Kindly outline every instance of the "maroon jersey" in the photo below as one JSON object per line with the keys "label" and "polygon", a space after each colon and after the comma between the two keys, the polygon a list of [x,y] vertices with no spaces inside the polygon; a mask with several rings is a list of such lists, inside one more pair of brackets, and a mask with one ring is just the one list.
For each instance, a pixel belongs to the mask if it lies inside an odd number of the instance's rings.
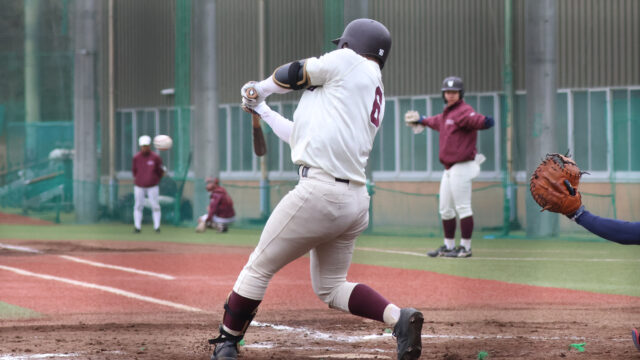
{"label": "maroon jersey", "polygon": [[162,166],[162,158],[153,152],[144,153],[139,151],[133,158],[132,165],[132,170],[135,185],[141,187],[152,187],[158,185],[164,173]]}
{"label": "maroon jersey", "polygon": [[485,116],[476,112],[473,108],[462,100],[460,100],[451,106],[447,106],[442,113],[422,120],[422,124],[439,132],[439,158],[441,163],[448,169],[456,163],[473,160],[477,152],[476,144],[477,142],[477,131],[485,128]]}
{"label": "maroon jersey", "polygon": [[235,210],[234,212],[233,202],[230,196],[227,192],[225,188],[221,186],[217,186],[213,191],[210,196],[209,213],[208,211],[207,221],[211,221],[214,215],[221,218],[231,218],[235,216]]}

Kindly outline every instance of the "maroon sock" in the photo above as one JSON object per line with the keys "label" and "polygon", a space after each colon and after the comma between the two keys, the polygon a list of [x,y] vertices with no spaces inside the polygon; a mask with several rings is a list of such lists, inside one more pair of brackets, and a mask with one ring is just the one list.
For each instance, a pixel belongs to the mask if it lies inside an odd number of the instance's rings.
{"label": "maroon sock", "polygon": [[456,225],[456,218],[452,218],[454,219],[442,220],[442,221],[444,232],[444,237],[450,239],[454,239],[455,237]]}
{"label": "maroon sock", "polygon": [[247,320],[259,305],[262,300],[253,300],[242,296],[232,291],[228,299],[228,311],[226,308],[223,318],[223,324],[228,328],[235,331],[243,331],[245,327]]}
{"label": "maroon sock", "polygon": [[351,314],[383,322],[383,316],[385,308],[391,303],[377,292],[368,286],[363,284],[357,284],[354,288],[349,298],[348,307]]}
{"label": "maroon sock", "polygon": [[473,216],[469,216],[464,218],[460,220],[461,226],[461,237],[464,239],[471,239],[474,225]]}

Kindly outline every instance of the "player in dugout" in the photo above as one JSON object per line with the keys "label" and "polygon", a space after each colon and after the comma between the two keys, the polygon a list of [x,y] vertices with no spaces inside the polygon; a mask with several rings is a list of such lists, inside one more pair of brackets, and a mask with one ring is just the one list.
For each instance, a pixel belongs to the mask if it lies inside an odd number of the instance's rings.
{"label": "player in dugout", "polygon": [[216,229],[220,234],[228,231],[229,225],[235,221],[235,212],[232,199],[224,187],[220,185],[218,178],[208,178],[206,181],[206,188],[209,193],[210,191],[210,203],[208,209],[208,213],[201,216],[198,220],[198,224],[195,232],[202,233],[208,228]]}

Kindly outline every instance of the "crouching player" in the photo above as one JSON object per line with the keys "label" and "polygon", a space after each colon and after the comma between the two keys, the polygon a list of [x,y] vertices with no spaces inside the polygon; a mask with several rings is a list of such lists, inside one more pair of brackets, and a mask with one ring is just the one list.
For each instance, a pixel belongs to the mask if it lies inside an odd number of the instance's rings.
{"label": "crouching player", "polygon": [[196,232],[202,233],[208,228],[216,229],[219,233],[227,232],[229,225],[235,221],[235,213],[232,199],[224,187],[220,186],[218,178],[208,178],[206,182],[206,188],[209,193],[210,191],[210,203],[208,209],[208,213],[201,216],[198,220],[198,224],[196,228]]}

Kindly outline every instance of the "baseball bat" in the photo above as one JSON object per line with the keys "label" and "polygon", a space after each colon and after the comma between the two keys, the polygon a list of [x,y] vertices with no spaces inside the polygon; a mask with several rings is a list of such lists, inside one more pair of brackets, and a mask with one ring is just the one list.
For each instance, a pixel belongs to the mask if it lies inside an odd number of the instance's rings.
{"label": "baseball bat", "polygon": [[[258,157],[265,155],[267,151],[266,143],[264,135],[260,123],[260,116],[254,111],[243,106],[242,108],[243,110],[252,114],[252,132],[253,146],[254,152]],[[254,88],[248,88],[245,93],[247,98],[253,99],[257,98],[258,94]]]}

